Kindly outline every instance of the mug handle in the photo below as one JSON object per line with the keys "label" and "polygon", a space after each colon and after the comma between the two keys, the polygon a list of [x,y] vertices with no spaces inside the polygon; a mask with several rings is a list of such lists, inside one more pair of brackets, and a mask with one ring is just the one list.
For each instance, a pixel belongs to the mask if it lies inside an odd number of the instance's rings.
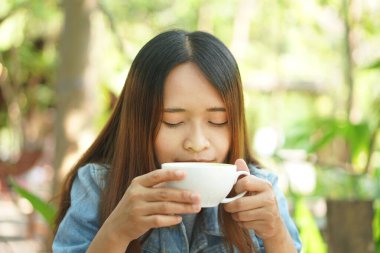
{"label": "mug handle", "polygon": [[[229,198],[225,198],[220,202],[223,203],[229,203],[244,196],[247,192],[246,190],[245,192],[243,192],[233,197]],[[251,174],[247,171],[237,171],[236,175],[236,179],[235,183],[237,182],[237,178],[242,175],[250,176],[249,175]]]}

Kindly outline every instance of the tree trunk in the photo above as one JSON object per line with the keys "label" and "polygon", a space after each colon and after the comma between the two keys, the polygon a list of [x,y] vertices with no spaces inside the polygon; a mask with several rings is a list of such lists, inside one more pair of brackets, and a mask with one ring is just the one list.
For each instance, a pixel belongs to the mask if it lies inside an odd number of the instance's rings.
{"label": "tree trunk", "polygon": [[198,12],[198,19],[197,30],[205,31],[208,32],[213,33],[214,28],[213,21],[213,9],[209,1],[201,1]]}
{"label": "tree trunk", "polygon": [[238,4],[237,10],[234,22],[233,36],[231,45],[231,49],[236,59],[240,60],[243,56],[246,49],[249,43],[249,34],[251,21],[254,13],[254,9],[256,0],[240,0]]}
{"label": "tree trunk", "polygon": [[357,200],[353,201],[335,200],[327,200],[327,212],[329,252],[332,253],[374,253],[374,248],[372,226],[373,216],[374,218],[373,201],[363,201]]}
{"label": "tree trunk", "polygon": [[91,54],[93,45],[92,36],[92,15],[96,7],[96,0],[63,0],[63,6],[65,19],[60,41],[59,54],[58,78],[56,88],[56,105],[57,107],[55,125],[56,142],[55,149],[54,167],[56,171],[53,187],[53,193],[57,192],[58,182],[74,164],[79,157],[80,152],[83,152],[85,146],[89,144],[87,140],[92,138],[92,130],[95,106],[95,96],[93,93],[95,89],[96,77],[91,64]]}
{"label": "tree trunk", "polygon": [[347,96],[346,109],[347,117],[348,121],[351,121],[353,102],[353,91],[354,87],[353,68],[352,49],[353,51],[352,39],[351,18],[351,11],[350,13],[351,5],[351,0],[343,0],[343,10],[344,32],[344,76],[347,87]]}

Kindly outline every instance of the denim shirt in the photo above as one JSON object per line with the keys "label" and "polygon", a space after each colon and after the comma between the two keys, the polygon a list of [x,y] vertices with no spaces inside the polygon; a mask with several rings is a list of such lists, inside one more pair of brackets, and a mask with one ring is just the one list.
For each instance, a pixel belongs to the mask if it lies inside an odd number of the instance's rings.
{"label": "denim shirt", "polygon": [[[88,164],[79,169],[71,190],[71,205],[59,226],[53,242],[53,253],[70,252],[70,253],[79,252],[85,252],[93,239],[100,228],[99,215],[99,203],[102,190],[105,186],[108,173],[108,168],[97,164]],[[176,253],[185,253],[183,252],[195,253],[199,252],[206,253],[214,253],[228,252],[223,243],[223,235],[218,222],[218,207],[211,208],[203,208],[199,217],[199,221],[194,225],[193,232],[192,242],[189,242],[186,233],[186,228],[184,223],[169,227],[153,229],[142,245],[142,253],[157,253],[161,252]],[[292,238],[297,251],[300,252],[302,247],[298,231],[294,223],[289,214],[286,200],[283,194],[278,187],[277,176],[267,171],[250,166],[250,173],[258,177],[265,179],[271,182],[276,196],[279,210],[282,218]],[[262,241],[251,228],[250,234],[255,247],[259,253],[266,253]]]}

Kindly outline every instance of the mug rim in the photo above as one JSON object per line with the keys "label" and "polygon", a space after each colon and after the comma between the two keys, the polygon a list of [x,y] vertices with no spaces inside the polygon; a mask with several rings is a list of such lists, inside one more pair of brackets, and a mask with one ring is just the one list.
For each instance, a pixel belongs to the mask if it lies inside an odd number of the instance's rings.
{"label": "mug rim", "polygon": [[217,166],[218,167],[229,168],[236,167],[236,165],[234,164],[221,163],[211,162],[169,162],[167,163],[163,163],[161,164],[161,168],[171,168],[176,167],[174,168],[179,168],[180,166],[187,167],[190,165],[195,165],[201,167]]}

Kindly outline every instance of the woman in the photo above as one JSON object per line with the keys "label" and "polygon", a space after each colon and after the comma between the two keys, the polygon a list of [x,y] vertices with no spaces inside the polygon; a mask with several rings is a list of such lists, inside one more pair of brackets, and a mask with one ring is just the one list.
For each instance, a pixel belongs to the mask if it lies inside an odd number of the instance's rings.
{"label": "woman", "polygon": [[[245,121],[242,85],[238,67],[231,53],[221,41],[207,33],[175,30],[160,34],[147,43],[140,51],[133,62],[120,97],[108,122],[92,145],[69,174],[64,184],[57,222],[57,229],[53,247],[54,252],[176,252],[257,252],[300,252],[301,246],[297,230],[289,215],[285,198],[277,186],[277,178],[269,172],[257,169],[258,163],[250,154]],[[184,179],[186,175],[180,171],[172,172],[158,169],[162,163],[177,161],[236,163],[239,170],[249,170],[252,175],[239,179],[234,189],[235,193],[249,191],[247,195],[236,201],[213,208],[200,209],[200,197],[197,193],[161,187],[164,182]]]}

